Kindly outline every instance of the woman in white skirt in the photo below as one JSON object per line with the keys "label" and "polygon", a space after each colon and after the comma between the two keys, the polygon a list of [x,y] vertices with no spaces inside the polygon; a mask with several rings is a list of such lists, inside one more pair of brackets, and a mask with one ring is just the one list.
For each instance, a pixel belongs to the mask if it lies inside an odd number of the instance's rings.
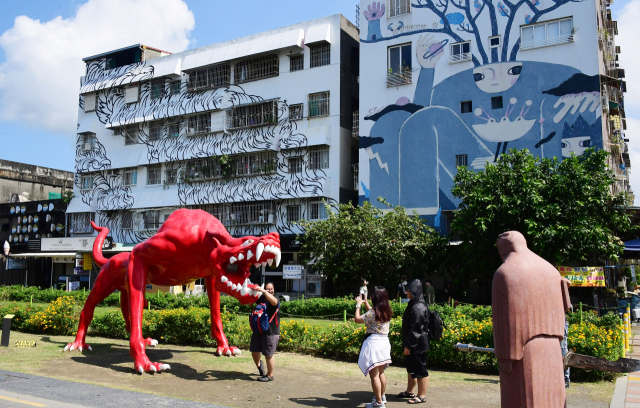
{"label": "woman in white skirt", "polygon": [[[386,399],[385,395],[386,383],[385,369],[391,364],[391,346],[388,338],[389,324],[392,314],[386,289],[381,286],[376,286],[372,292],[371,298],[373,306],[369,305],[368,301],[361,296],[356,297],[355,323],[362,323],[366,324],[366,335],[360,352],[358,364],[365,376],[369,374],[374,394],[374,398],[371,403],[366,404],[366,407],[385,407]],[[361,316],[360,310],[363,303],[368,311]]]}

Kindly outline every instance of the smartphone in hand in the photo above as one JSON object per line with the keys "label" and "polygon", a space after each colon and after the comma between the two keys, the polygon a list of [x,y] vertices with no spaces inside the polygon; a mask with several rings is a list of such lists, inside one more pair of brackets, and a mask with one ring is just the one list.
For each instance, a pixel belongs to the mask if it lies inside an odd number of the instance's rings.
{"label": "smartphone in hand", "polygon": [[361,299],[364,301],[365,300],[365,296],[362,292],[362,294],[360,294]]}

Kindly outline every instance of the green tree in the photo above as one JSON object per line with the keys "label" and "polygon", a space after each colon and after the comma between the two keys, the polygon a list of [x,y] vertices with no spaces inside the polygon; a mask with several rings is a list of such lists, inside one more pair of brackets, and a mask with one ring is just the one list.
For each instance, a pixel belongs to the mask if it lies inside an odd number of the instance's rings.
{"label": "green tree", "polygon": [[495,244],[499,234],[511,230],[517,230],[526,237],[529,248],[553,264],[569,261],[596,261],[596,256],[616,261],[625,247],[617,235],[632,231],[630,220],[625,213],[626,197],[623,193],[612,194],[611,187],[616,181],[606,164],[607,151],[588,149],[583,155],[566,158],[561,162],[555,158],[539,160],[527,150],[512,150],[497,162],[490,165],[482,172],[475,172],[465,167],[459,167],[452,194],[462,200],[452,225],[452,235],[463,242],[455,250],[459,252],[455,258],[460,260],[458,264],[468,284],[477,283],[478,279],[490,280],[495,270],[501,263]]}
{"label": "green tree", "polygon": [[447,240],[430,227],[417,215],[407,215],[403,207],[389,207],[389,211],[383,211],[374,207],[371,203],[367,202],[355,207],[350,204],[340,204],[335,213],[327,206],[328,219],[320,221],[302,221],[298,223],[304,231],[300,255],[303,261],[313,260],[313,269],[321,271],[334,283],[335,295],[350,294],[361,277],[376,285],[380,284],[387,286],[391,297],[395,297],[395,288],[403,274],[420,278],[427,272],[435,270],[445,251]]}

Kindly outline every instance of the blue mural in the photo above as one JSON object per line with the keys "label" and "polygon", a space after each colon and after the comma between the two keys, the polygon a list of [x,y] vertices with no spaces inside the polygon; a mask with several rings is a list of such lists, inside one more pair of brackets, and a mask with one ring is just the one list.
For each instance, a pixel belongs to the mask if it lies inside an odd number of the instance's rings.
{"label": "blue mural", "polygon": [[[574,67],[546,62],[516,61],[520,40],[516,41],[510,53],[508,37],[518,7],[525,6],[531,10],[528,20],[533,23],[549,11],[571,1],[557,0],[551,8],[538,9],[540,2],[533,0],[514,3],[504,0],[496,5],[487,0],[468,0],[433,3],[418,0],[411,6],[429,8],[440,19],[438,28],[428,28],[418,25],[403,35],[425,32],[412,44],[419,67],[413,98],[404,97],[363,119],[374,123],[368,136],[360,135],[360,147],[369,159],[369,185],[361,184],[368,197],[360,196],[383,208],[375,199],[382,195],[390,204],[416,210],[439,227],[442,210],[456,209],[460,202],[451,193],[458,163],[462,162],[472,169],[480,171],[510,148],[527,149],[539,157],[567,157],[573,154],[582,154],[587,147],[602,147],[599,77],[586,75]],[[478,36],[476,20],[486,7],[489,11],[491,35],[502,34],[501,52],[495,47],[488,56],[479,41],[474,43],[480,58],[473,57],[474,67],[451,75],[434,86],[435,69],[449,40],[462,41],[453,28]],[[404,33],[396,33],[391,37],[383,37],[378,25],[370,24],[381,19],[385,9],[374,2],[367,37],[363,45],[395,38]],[[508,20],[505,31],[499,34],[495,11]],[[447,12],[449,5],[464,12]]]}

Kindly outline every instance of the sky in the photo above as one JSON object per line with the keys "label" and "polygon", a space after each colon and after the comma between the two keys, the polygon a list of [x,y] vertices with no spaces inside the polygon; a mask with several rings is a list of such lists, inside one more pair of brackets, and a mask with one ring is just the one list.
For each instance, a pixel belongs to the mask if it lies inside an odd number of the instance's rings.
{"label": "sky", "polygon": [[[82,58],[125,46],[140,43],[173,52],[195,48],[338,13],[355,22],[356,0],[293,1],[281,0],[274,2],[251,0],[229,2],[204,0],[0,0],[0,119],[0,158],[64,170],[73,171],[74,165],[79,79],[84,73]],[[616,44],[621,47],[620,67],[625,69],[628,92],[625,96],[629,145],[632,166],[630,176],[632,189],[640,196],[640,135],[640,72],[640,54],[632,52],[636,47],[633,43],[640,35],[640,0],[616,0],[611,7],[614,20],[618,21]]]}

